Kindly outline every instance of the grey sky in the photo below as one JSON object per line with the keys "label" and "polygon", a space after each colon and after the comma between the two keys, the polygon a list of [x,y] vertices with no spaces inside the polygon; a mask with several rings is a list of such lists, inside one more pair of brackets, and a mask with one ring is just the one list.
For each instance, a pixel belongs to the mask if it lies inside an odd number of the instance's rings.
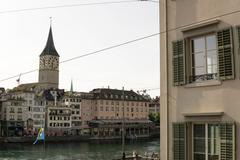
{"label": "grey sky", "polygon": [[[60,61],[91,52],[107,47],[159,32],[159,26],[158,3],[138,1],[140,2],[135,2],[74,7],[53,9],[39,10],[23,12],[0,14],[1,25],[0,26],[0,66],[1,70],[0,75],[0,79],[2,79],[34,69],[37,69],[39,64],[39,56],[45,46],[49,29],[49,17],[53,17],[52,27],[55,46],[60,56]],[[69,91],[71,78],[73,79],[74,86],[74,90],[79,91],[89,91],[94,88],[103,87],[117,88],[120,89],[123,85],[127,89],[132,89],[137,90],[147,88],[159,88],[160,75],[159,62],[159,36],[154,37],[103,52],[99,54],[86,57],[62,64],[60,64],[60,87]],[[37,7],[51,6],[56,5],[120,1],[118,0],[20,0],[1,0],[0,5],[0,11]],[[21,83],[28,83],[38,81],[38,71],[21,77]],[[7,88],[11,88],[17,85],[16,77],[7,81],[1,82],[0,86]],[[159,95],[159,90],[147,92],[152,96]]]}

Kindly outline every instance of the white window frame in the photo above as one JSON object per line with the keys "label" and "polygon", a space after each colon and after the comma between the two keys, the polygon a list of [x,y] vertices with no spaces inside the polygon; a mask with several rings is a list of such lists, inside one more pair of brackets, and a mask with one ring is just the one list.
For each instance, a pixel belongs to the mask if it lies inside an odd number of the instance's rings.
{"label": "white window frame", "polygon": [[[192,44],[194,39],[200,38],[204,38],[204,44],[205,48],[204,50],[205,56],[204,54],[205,59],[206,75],[208,75],[208,70],[207,55],[207,51],[208,51],[206,47],[207,45],[207,39],[206,41],[207,36],[211,36],[211,35],[213,36],[214,34],[216,41],[216,54],[218,55],[217,44],[217,36],[215,32],[211,32],[213,33],[208,33],[196,36],[190,37],[189,41],[190,61],[190,74],[191,72],[190,76],[193,77],[197,75],[193,74],[193,69],[195,69],[195,66],[193,66],[193,54],[196,54],[193,51],[193,46]],[[218,62],[218,56],[217,57],[217,69],[216,78],[210,79],[211,80],[216,80],[219,78],[219,74],[218,67],[219,69]],[[193,83],[198,82],[200,81],[195,80],[191,80],[192,82],[190,83]],[[201,81],[199,82],[207,81],[205,80],[203,80]],[[213,51],[212,49],[211,51]]]}
{"label": "white window frame", "polygon": [[[191,135],[192,141],[192,156],[193,160],[194,160],[194,152],[195,154],[194,149],[194,125],[205,125],[205,160],[208,160],[208,154],[209,156],[208,149],[208,126],[210,125],[219,124],[217,123],[213,123],[215,122],[209,123],[200,122],[198,123],[193,123],[192,126],[192,137]],[[220,147],[220,135],[219,135],[218,139],[219,138],[217,142]],[[220,153],[221,151],[219,147],[219,160],[220,160],[220,156],[221,158]],[[220,128],[219,126],[219,130],[220,132]]]}

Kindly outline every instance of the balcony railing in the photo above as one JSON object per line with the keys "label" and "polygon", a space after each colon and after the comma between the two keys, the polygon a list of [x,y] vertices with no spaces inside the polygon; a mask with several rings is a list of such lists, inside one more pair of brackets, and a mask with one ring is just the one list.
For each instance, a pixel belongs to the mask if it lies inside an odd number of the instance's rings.
{"label": "balcony railing", "polygon": [[217,73],[211,73],[213,74],[208,74],[198,75],[190,76],[189,81],[192,82],[197,82],[204,81],[208,80],[217,79]]}

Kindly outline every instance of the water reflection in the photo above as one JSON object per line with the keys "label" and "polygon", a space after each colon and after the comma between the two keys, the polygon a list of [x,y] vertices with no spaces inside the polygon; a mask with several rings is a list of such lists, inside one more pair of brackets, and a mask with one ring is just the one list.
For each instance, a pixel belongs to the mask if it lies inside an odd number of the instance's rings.
{"label": "water reflection", "polygon": [[[0,160],[28,160],[32,159],[41,160],[99,160],[107,160],[121,157],[121,143],[119,142],[100,143],[100,142],[73,142],[69,143],[47,143],[44,148],[44,144],[31,145],[33,144],[0,144]],[[139,142],[128,142],[125,147],[127,153],[130,153],[134,150],[143,155],[145,151],[150,153],[155,152],[159,152],[160,147],[159,146],[159,139],[152,140]]]}

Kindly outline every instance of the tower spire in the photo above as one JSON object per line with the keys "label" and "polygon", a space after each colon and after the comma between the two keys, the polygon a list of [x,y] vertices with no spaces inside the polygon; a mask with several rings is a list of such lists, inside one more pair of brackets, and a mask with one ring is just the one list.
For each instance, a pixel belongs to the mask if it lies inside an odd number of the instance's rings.
{"label": "tower spire", "polygon": [[57,56],[59,57],[59,55],[57,51],[56,50],[53,39],[52,30],[52,19],[50,16],[50,27],[47,41],[46,45],[40,56],[48,55]]}
{"label": "tower spire", "polygon": [[71,81],[70,92],[73,93],[73,82],[71,78]]}

